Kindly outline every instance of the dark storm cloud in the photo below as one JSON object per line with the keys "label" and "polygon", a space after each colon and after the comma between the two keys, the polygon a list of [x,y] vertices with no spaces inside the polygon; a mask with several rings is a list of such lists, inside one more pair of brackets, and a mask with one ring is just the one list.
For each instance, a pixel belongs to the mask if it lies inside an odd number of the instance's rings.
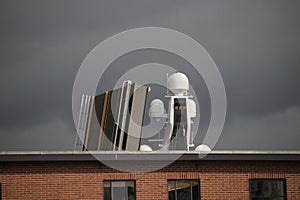
{"label": "dark storm cloud", "polygon": [[296,90],[296,86],[299,82],[297,74],[300,73],[299,63],[300,41],[300,24],[298,20],[300,7],[298,2],[292,1],[288,1],[289,3],[282,1],[262,1],[245,1],[241,2],[233,1],[224,1],[216,3],[207,3],[191,7],[185,10],[174,19],[174,24],[180,20],[182,26],[179,30],[184,31],[200,42],[212,56],[219,68],[223,76],[227,89],[229,101],[230,111],[246,114],[258,114],[260,112],[265,114],[276,109],[283,109],[290,105],[299,105],[300,101],[300,95]]}
{"label": "dark storm cloud", "polygon": [[236,116],[228,120],[224,128],[225,134],[221,136],[216,147],[218,148],[230,150],[234,147],[234,149],[261,150],[271,149],[272,150],[299,150],[299,136],[300,128],[299,124],[300,114],[300,107],[291,107],[279,112],[274,112],[267,115],[252,117],[254,116]]}
{"label": "dark storm cloud", "polygon": [[[94,1],[87,5],[81,1],[28,1],[24,2],[16,1],[1,1],[1,12],[1,51],[1,69],[0,80],[2,97],[1,101],[0,128],[1,142],[0,146],[5,150],[23,149],[40,149],[36,143],[44,143],[43,149],[49,149],[52,145],[56,150],[58,146],[51,142],[47,143],[47,139],[50,135],[58,141],[65,141],[68,148],[72,148],[75,129],[73,124],[71,106],[71,97],[73,84],[76,73],[83,59],[96,44],[113,34],[134,26],[135,22],[155,13],[145,8],[156,8],[151,4],[145,2],[143,9],[139,9],[139,5],[127,6],[121,2],[106,2]],[[59,126],[55,129],[53,122],[58,118],[70,129],[67,131]],[[28,135],[28,141],[33,140],[31,147],[29,142],[20,142],[20,133],[25,139]],[[36,131],[35,126],[44,127],[45,131]],[[166,3],[164,8],[159,6],[156,10],[163,9],[168,5]],[[62,134],[59,138],[60,132],[68,132],[68,134]]]}
{"label": "dark storm cloud", "polygon": [[[204,46],[216,63],[223,77],[227,93],[228,103],[228,117],[223,134],[217,146],[218,148],[235,149],[247,148],[264,149],[276,149],[282,140],[287,149],[297,149],[299,138],[299,122],[300,95],[297,89],[300,84],[299,75],[300,53],[300,3],[296,1],[178,1],[60,1],[0,1],[0,8],[0,54],[0,89],[1,93],[0,116],[0,150],[45,149],[72,149],[75,129],[73,123],[71,107],[71,96],[74,79],[81,62],[93,47],[111,35],[134,27],[155,26],[174,29],[191,36]],[[251,134],[252,141],[256,141],[255,146],[248,145],[246,140]],[[133,58],[126,60],[128,66],[137,61]],[[288,130],[285,135],[279,134],[280,129]],[[165,58],[167,63],[172,63],[171,58]]]}

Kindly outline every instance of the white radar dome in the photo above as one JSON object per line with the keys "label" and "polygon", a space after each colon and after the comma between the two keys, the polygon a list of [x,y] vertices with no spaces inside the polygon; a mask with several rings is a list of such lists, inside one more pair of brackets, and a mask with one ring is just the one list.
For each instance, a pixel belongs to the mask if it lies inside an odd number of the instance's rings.
{"label": "white radar dome", "polygon": [[196,151],[210,152],[211,150],[212,149],[208,146],[204,144],[200,144],[202,145],[197,146],[195,150]]}
{"label": "white radar dome", "polygon": [[185,93],[189,91],[189,81],[186,75],[182,73],[178,72],[176,72],[169,77],[167,81],[168,83],[168,88],[177,96],[181,96],[185,94]]}
{"label": "white radar dome", "polygon": [[144,152],[148,152],[153,151],[151,147],[148,145],[144,145],[146,144],[140,146],[140,151]]}
{"label": "white radar dome", "polygon": [[163,116],[164,112],[164,104],[162,100],[158,99],[154,99],[154,101],[153,99],[150,105],[150,114],[151,118],[161,118]]}

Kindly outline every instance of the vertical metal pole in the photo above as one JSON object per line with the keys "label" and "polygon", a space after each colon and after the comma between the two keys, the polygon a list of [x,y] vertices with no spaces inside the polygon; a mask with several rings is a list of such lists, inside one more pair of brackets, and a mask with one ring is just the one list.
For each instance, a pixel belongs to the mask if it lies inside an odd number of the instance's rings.
{"label": "vertical metal pole", "polygon": [[167,78],[167,84],[166,82],[167,88],[167,97],[169,94],[168,81],[168,77],[169,77],[168,73],[166,74]]}
{"label": "vertical metal pole", "polygon": [[87,95],[85,97],[84,110],[83,114],[82,127],[81,125],[82,129],[80,135],[80,140],[81,138],[80,142],[82,143],[83,146],[84,142],[84,141],[86,133],[87,123],[89,111],[91,100],[91,96]]}
{"label": "vertical metal pole", "polygon": [[85,97],[85,95],[82,95],[81,103],[80,108],[78,121],[76,133],[75,138],[74,150],[73,150],[74,152],[77,148],[79,135],[81,129],[80,125],[82,120],[82,116],[83,104]]}
{"label": "vertical metal pole", "polygon": [[175,182],[175,200],[177,200],[177,179]]}
{"label": "vertical metal pole", "polygon": [[116,146],[118,131],[120,118],[121,108],[123,96],[123,93],[125,85],[125,80],[122,85],[121,94],[119,102],[119,105],[117,118],[116,125],[117,125],[116,127],[115,134],[113,151],[117,150],[116,149]]}
{"label": "vertical metal pole", "polygon": [[89,137],[91,126],[92,117],[94,105],[95,96],[92,96],[91,102],[90,105],[89,115],[88,120],[87,129],[85,141],[84,151],[88,151],[88,147],[87,149],[88,145]]}
{"label": "vertical metal pole", "polygon": [[127,115],[128,111],[128,106],[130,105],[128,105],[130,97],[131,81],[126,81],[127,85],[126,86],[126,91],[125,95],[124,108],[122,114],[123,112],[122,116],[121,131],[120,135],[119,148],[117,149],[122,150],[123,140],[124,136],[124,132],[128,130],[125,130],[126,124]]}
{"label": "vertical metal pole", "polygon": [[190,192],[191,190],[190,194],[191,200],[193,200],[193,194],[192,185],[192,181],[188,181],[190,182]]}

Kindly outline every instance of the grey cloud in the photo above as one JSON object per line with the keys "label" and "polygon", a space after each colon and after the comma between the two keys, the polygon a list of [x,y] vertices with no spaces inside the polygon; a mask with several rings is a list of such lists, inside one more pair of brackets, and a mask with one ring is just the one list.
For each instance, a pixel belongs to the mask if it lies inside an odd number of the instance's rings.
{"label": "grey cloud", "polygon": [[68,123],[62,119],[58,118],[52,118],[43,123],[38,123],[29,127],[15,127],[8,129],[0,129],[0,138],[6,138],[5,140],[3,139],[0,140],[0,146],[2,151],[36,151],[59,150],[65,150],[67,149],[72,150],[74,146],[74,141],[75,129],[72,127],[68,126]]}
{"label": "grey cloud", "polygon": [[[43,149],[38,142],[30,143],[30,138],[22,144],[23,137],[34,138],[39,141],[44,141],[43,136],[48,137],[48,148],[53,144],[53,149],[68,149],[72,146],[74,126],[71,109],[71,97],[74,78],[81,63],[90,50],[101,41],[112,35],[130,28],[148,26],[159,26],[174,29],[191,36],[204,46],[216,63],[223,77],[227,91],[228,103],[228,120],[217,148],[226,148],[237,149],[242,147],[251,130],[251,141],[259,141],[256,146],[248,146],[257,149],[278,147],[282,140],[289,149],[299,149],[299,127],[295,122],[300,102],[300,95],[297,89],[300,84],[299,76],[300,28],[299,24],[300,2],[295,0],[257,1],[146,1],[36,1],[29,0],[25,1],[0,1],[0,8],[0,67],[0,89],[1,93],[0,116],[0,150],[13,149],[21,145],[25,149]],[[120,59],[103,80],[108,81],[111,74],[121,73],[120,67],[129,67],[156,59],[179,68],[189,66],[184,61],[165,54],[151,52],[147,59],[136,58],[139,54],[128,55],[127,59]],[[209,115],[209,102],[203,81],[191,73],[191,82],[195,84],[203,100],[201,105],[204,118],[202,121],[199,142],[207,126]],[[286,135],[279,134],[280,129],[287,130]],[[274,139],[266,139],[275,134]],[[272,129],[269,124],[276,124]]]}
{"label": "grey cloud", "polygon": [[299,122],[300,116],[300,107],[290,107],[280,111],[257,117],[252,117],[236,116],[226,123],[223,134],[220,139],[217,145],[217,148],[226,149],[245,149],[249,150],[253,149],[262,150],[268,149],[269,150],[294,150],[299,148],[299,142],[300,126]]}

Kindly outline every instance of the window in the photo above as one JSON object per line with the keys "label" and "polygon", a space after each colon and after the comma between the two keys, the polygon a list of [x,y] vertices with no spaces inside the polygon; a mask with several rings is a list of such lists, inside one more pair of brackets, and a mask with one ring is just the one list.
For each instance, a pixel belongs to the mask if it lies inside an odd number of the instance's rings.
{"label": "window", "polygon": [[200,192],[199,185],[199,180],[169,180],[168,183],[168,199],[171,200],[199,200],[200,198],[199,190]]}
{"label": "window", "polygon": [[103,186],[104,184],[104,200],[135,200],[136,193],[135,190],[135,182],[133,181],[104,181]]}
{"label": "window", "polygon": [[274,200],[272,199],[281,200],[286,200],[286,193],[285,180],[283,179],[250,179],[249,183],[250,195],[250,200]]}

